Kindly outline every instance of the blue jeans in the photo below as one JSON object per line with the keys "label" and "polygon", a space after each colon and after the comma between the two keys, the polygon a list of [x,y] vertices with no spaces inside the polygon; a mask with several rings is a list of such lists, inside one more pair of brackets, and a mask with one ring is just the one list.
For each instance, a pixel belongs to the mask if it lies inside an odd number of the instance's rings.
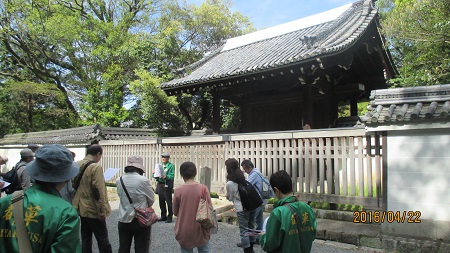
{"label": "blue jeans", "polygon": [[256,227],[255,221],[255,217],[256,209],[252,211],[245,211],[237,212],[237,216],[240,230],[241,243],[242,245],[241,247],[245,249],[246,248],[250,247],[250,243],[255,243],[256,239],[256,237],[255,236],[251,236],[245,235],[245,232],[248,232],[246,228],[255,229]]}
{"label": "blue jeans", "polygon": [[[201,246],[198,246],[197,249],[199,253],[209,253],[210,251],[209,240],[207,243]],[[181,253],[193,253],[193,248],[190,249],[184,248],[181,246],[180,245],[181,251]]]}
{"label": "blue jeans", "polygon": [[263,225],[264,221],[263,214],[263,205],[262,205],[256,209],[255,210],[255,215],[256,229],[258,230],[262,230]]}

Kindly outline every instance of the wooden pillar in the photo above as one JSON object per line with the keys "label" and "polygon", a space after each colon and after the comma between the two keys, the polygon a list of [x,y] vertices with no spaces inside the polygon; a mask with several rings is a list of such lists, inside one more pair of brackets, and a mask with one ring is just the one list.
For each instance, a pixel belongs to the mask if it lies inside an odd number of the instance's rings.
{"label": "wooden pillar", "polygon": [[351,115],[349,116],[358,116],[357,97],[356,99],[356,97],[352,97],[350,100],[350,113]]}
{"label": "wooden pillar", "polygon": [[241,117],[241,121],[240,132],[250,132],[254,131],[252,127],[252,123],[253,123],[251,116],[251,107],[247,104],[242,104],[241,106],[240,104]]}
{"label": "wooden pillar", "polygon": [[212,110],[213,118],[213,133],[215,134],[219,134],[220,132],[220,128],[222,123],[221,119],[220,110],[220,98],[217,94],[213,94],[213,102],[212,100],[213,106]]}
{"label": "wooden pillar", "polygon": [[331,96],[329,98],[330,103],[329,104],[330,113],[329,114],[329,120],[333,126],[338,117],[338,106],[339,102],[336,95],[334,85],[330,85],[329,90],[329,94],[331,94]]}
{"label": "wooden pillar", "polygon": [[309,83],[308,83],[303,86],[304,88],[304,94],[303,92],[304,100],[304,107],[303,111],[304,113],[303,124],[302,128],[303,127],[307,124],[312,128],[314,128],[313,123],[313,110],[312,91],[312,85]]}

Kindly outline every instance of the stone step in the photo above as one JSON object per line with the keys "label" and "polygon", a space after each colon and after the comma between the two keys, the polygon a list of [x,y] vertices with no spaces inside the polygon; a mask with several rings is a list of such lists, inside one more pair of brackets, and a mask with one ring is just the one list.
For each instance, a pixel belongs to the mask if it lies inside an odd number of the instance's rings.
{"label": "stone step", "polygon": [[[375,225],[381,225],[380,221],[376,222],[374,222],[378,220],[374,218],[375,211],[341,211],[331,210],[317,209],[313,209],[317,218],[333,220],[349,222],[356,223],[361,223]],[[379,221],[380,217],[378,217]]]}
{"label": "stone step", "polygon": [[216,217],[219,222],[222,222],[235,225],[238,225],[236,212],[234,209],[230,209],[226,211],[221,213],[216,213]]}
{"label": "stone step", "polygon": [[[407,238],[385,235],[381,233],[381,227],[378,223],[368,224],[370,223],[353,222],[355,216],[353,212],[345,211],[339,211],[315,209],[317,226],[316,239],[339,242],[364,247],[375,249],[386,250],[389,252],[415,252],[438,253],[450,252],[450,242],[444,241],[433,241]],[[235,208],[231,208],[216,215],[219,221],[235,225],[238,225]],[[264,212],[264,219],[271,214],[268,212]]]}

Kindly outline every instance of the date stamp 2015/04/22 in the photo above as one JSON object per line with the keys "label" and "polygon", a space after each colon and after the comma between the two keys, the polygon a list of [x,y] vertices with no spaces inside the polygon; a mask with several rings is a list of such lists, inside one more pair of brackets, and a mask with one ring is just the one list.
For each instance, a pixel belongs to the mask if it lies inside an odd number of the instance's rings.
{"label": "date stamp 2015/04/22", "polygon": [[422,212],[418,211],[356,211],[352,214],[354,214],[354,218],[353,223],[382,223],[386,222],[391,223],[395,222],[400,223],[421,223],[420,217]]}

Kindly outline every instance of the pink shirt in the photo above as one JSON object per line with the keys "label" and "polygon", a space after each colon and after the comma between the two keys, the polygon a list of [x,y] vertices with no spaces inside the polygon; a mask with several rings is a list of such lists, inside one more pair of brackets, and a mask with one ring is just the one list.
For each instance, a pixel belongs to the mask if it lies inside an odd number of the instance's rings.
{"label": "pink shirt", "polygon": [[196,182],[181,185],[174,190],[173,205],[173,213],[177,217],[174,232],[175,230],[175,238],[183,248],[193,248],[204,245],[210,238],[210,229],[206,229],[201,226],[200,223],[196,222],[196,215],[198,206],[202,193],[202,189],[206,187],[207,194],[207,198],[211,198],[206,186]]}

